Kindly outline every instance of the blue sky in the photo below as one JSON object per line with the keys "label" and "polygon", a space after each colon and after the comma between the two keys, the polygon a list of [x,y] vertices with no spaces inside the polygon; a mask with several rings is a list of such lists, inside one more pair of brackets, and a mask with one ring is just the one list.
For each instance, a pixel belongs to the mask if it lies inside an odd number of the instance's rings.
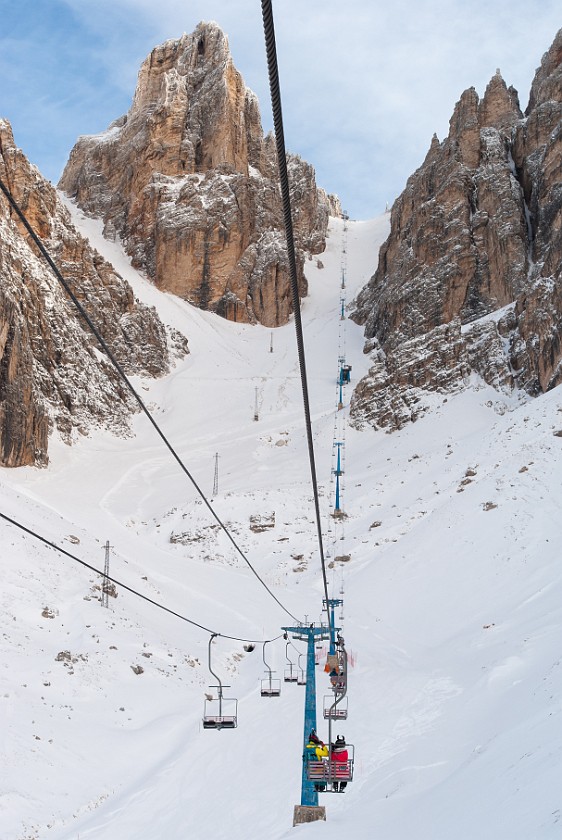
{"label": "blue sky", "polygon": [[[369,218],[383,211],[402,190],[408,177],[422,161],[435,131],[441,140],[446,134],[453,107],[463,90],[473,85],[481,96],[497,67],[518,92],[524,110],[535,70],[562,23],[558,0],[463,0],[344,0],[273,0],[287,147],[315,165],[319,185],[338,194],[353,218]],[[265,130],[271,127],[269,95],[259,0],[5,0],[0,0],[0,116],[11,120],[16,143],[49,179],[56,182],[78,135],[99,132],[129,109],[140,63],[157,43],[193,30],[200,20],[216,20],[228,35],[235,64],[259,98]]]}

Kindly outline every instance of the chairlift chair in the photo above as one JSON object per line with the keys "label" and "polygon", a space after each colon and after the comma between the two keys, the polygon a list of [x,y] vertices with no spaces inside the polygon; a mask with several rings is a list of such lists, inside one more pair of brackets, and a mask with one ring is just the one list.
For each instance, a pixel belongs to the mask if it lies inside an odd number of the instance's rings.
{"label": "chairlift chair", "polygon": [[281,683],[280,679],[274,678],[272,676],[273,672],[269,666],[265,659],[265,645],[269,642],[264,642],[263,647],[263,654],[262,656],[264,664],[266,667],[267,678],[261,680],[261,697],[279,697],[281,692]]}
{"label": "chairlift chair", "polygon": [[286,647],[286,657],[288,665],[284,672],[284,682],[297,682],[298,678],[296,665],[290,659],[288,655],[288,649],[290,642],[287,642]]}
{"label": "chairlift chair", "polygon": [[237,727],[237,700],[232,698],[227,698],[223,697],[221,692],[217,698],[209,699],[205,699],[205,704],[203,720],[203,729],[232,729]]}
{"label": "chairlift chair", "polygon": [[353,781],[354,757],[354,745],[350,744],[346,744],[346,748],[349,756],[347,761],[343,762],[337,762],[329,758],[324,759],[320,761],[305,757],[307,764],[307,769],[306,776],[308,780],[314,782],[315,786],[318,785],[318,792],[339,792],[334,788],[334,784],[340,785],[343,782],[347,783]]}
{"label": "chairlift chair", "polygon": [[214,639],[218,634],[211,634],[209,642],[208,657],[208,666],[211,673],[217,681],[217,685],[210,686],[210,689],[217,688],[217,697],[210,696],[206,698],[204,705],[203,724],[203,729],[214,729],[219,730],[225,728],[232,729],[237,727],[237,700],[233,698],[225,698],[223,694],[223,689],[230,686],[223,686],[220,679],[211,668],[211,645]]}
{"label": "chairlift chair", "polygon": [[347,681],[345,673],[340,673],[335,679],[332,684],[333,691],[337,694],[345,694],[347,689]]}
{"label": "chairlift chair", "polygon": [[261,679],[261,697],[279,697],[281,692],[281,683],[280,679],[275,679],[270,676],[265,679]]}
{"label": "chairlift chair", "polygon": [[324,719],[341,720],[347,719],[348,713],[348,700],[347,696],[340,696],[336,692],[334,696],[324,695],[323,706],[323,715]]}

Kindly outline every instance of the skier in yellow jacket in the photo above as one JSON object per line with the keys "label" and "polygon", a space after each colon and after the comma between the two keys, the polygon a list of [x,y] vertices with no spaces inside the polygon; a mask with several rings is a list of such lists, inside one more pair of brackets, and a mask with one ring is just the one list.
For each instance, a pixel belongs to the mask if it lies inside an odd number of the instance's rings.
{"label": "skier in yellow jacket", "polygon": [[[329,755],[328,747],[319,739],[314,729],[310,734],[305,750],[305,756],[307,761],[320,762]],[[324,791],[326,786],[325,783],[315,783],[314,787],[316,791]]]}

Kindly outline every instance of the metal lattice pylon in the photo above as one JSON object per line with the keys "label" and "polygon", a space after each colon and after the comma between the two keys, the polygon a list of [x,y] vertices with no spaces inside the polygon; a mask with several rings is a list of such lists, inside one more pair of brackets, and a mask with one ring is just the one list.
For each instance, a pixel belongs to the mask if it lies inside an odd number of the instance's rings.
{"label": "metal lattice pylon", "polygon": [[219,486],[219,472],[218,468],[219,458],[219,454],[215,452],[215,465],[214,472],[213,495],[214,498],[218,494]]}
{"label": "metal lattice pylon", "polygon": [[110,549],[111,547],[109,541],[106,541],[105,546],[105,553],[104,572],[101,590],[101,601],[102,607],[109,608],[109,600],[108,602],[110,585],[109,576],[109,563]]}

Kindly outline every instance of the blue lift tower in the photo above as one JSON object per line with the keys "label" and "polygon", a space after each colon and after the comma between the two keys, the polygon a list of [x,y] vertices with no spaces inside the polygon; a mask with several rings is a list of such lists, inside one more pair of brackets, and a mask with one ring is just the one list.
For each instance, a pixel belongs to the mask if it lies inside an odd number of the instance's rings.
{"label": "blue lift tower", "polygon": [[[314,786],[314,782],[308,779],[306,748],[311,731],[316,731],[317,719],[315,669],[315,642],[323,640],[330,640],[330,628],[326,623],[318,626],[311,624],[282,628],[285,632],[290,633],[294,639],[307,642],[306,692],[305,698],[303,744],[302,782],[301,787],[301,805],[295,807],[294,824],[312,821],[319,819],[325,819],[325,808],[318,806],[318,793]],[[339,628],[335,628],[333,632],[339,632]]]}
{"label": "blue lift tower", "polygon": [[336,648],[335,644],[336,640],[335,615],[335,608],[339,606],[343,606],[343,599],[336,599],[332,598],[327,601],[323,598],[323,603],[324,609],[329,608],[331,617],[330,622],[330,642],[329,651],[330,655],[334,655]]}

